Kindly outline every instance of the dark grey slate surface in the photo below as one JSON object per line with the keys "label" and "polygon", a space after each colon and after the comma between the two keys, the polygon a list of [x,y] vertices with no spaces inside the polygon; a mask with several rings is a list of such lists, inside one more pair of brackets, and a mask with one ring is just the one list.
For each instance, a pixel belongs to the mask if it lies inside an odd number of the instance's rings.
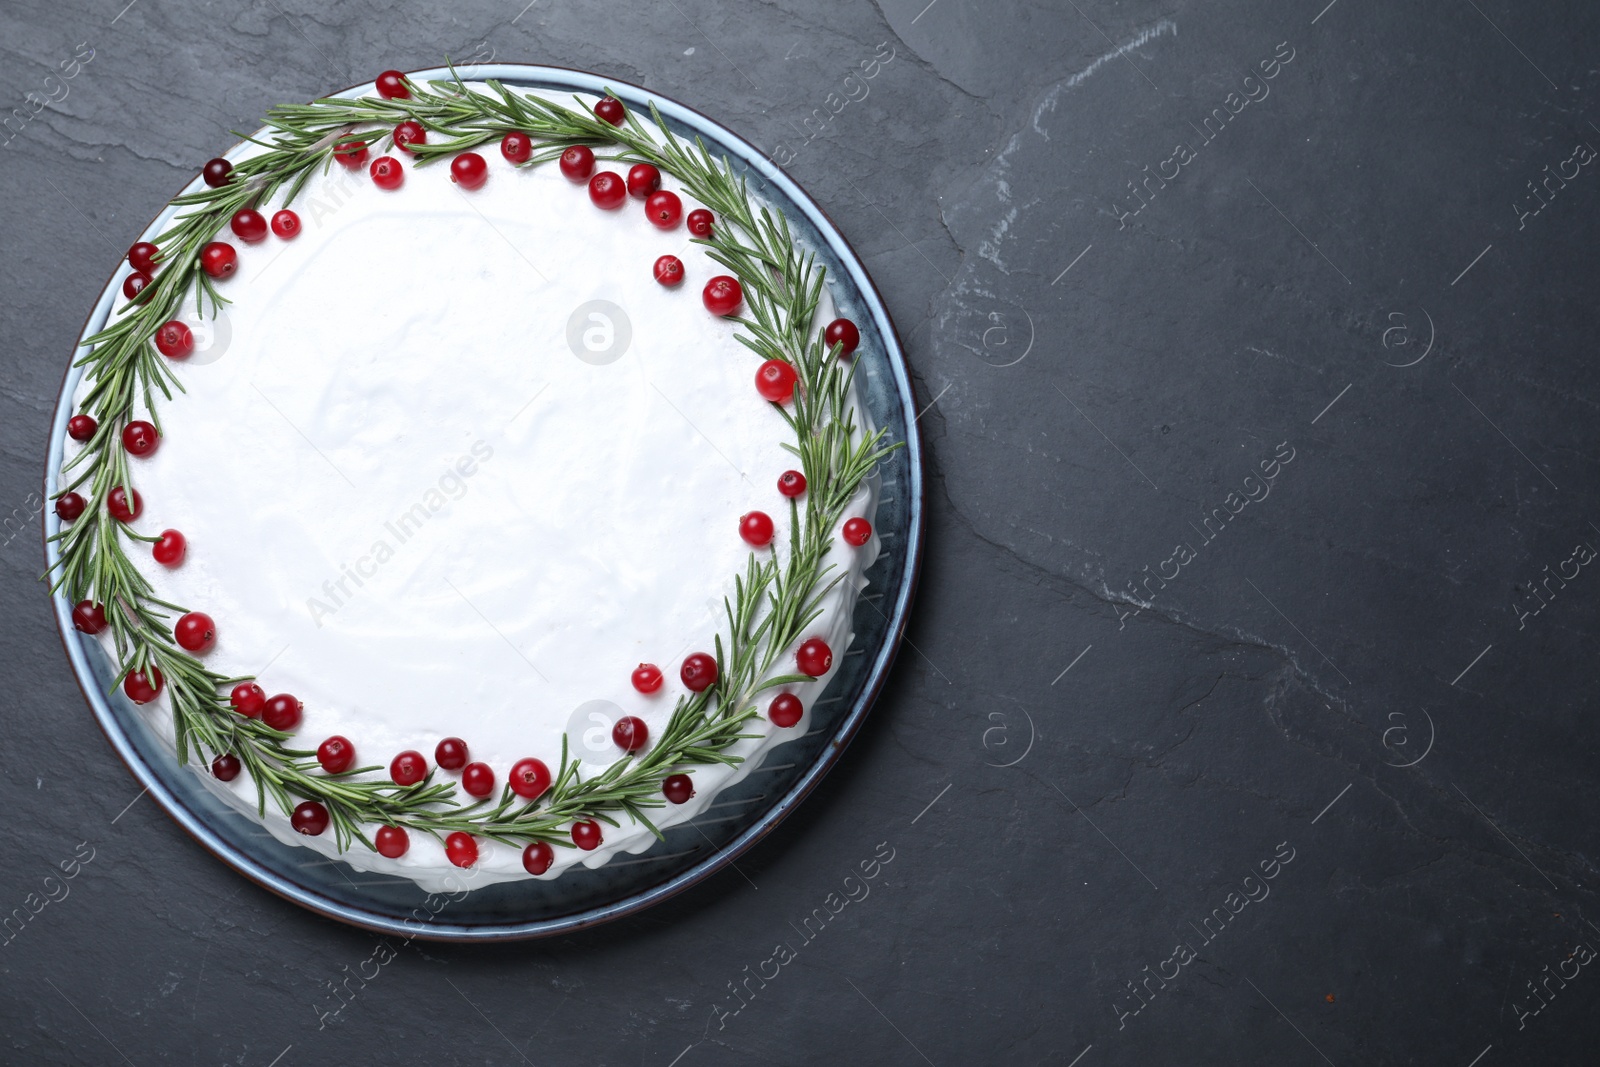
{"label": "dark grey slate surface", "polygon": [[[1599,546],[1593,330],[1594,167],[1575,146],[1596,145],[1596,9],[1586,5],[1303,3],[827,4],[485,5],[70,3],[0,11],[0,90],[18,115],[84,41],[95,57],[1,148],[0,482],[4,743],[0,748],[0,911],[22,905],[60,862],[91,855],[68,888],[0,949],[0,1060],[9,1064],[672,1063],[1471,1064],[1590,1062],[1599,1028],[1594,878],[1596,576],[1567,562],[1580,542]],[[193,170],[266,109],[447,54],[589,68],[684,99],[784,159],[866,257],[898,320],[928,408],[930,551],[908,647],[873,721],[820,791],[735,871],[651,914],[579,937],[492,948],[386,944],[281,903],[210,858],[137,793],[98,732],[66,667],[41,588],[36,512],[47,416],[82,316],[131,237]],[[865,897],[806,938],[801,922],[877,851],[890,856]],[[794,955],[744,1007],[732,992],[782,944]],[[372,976],[342,1011],[330,985],[361,971]],[[845,75],[892,49],[865,96]]]}

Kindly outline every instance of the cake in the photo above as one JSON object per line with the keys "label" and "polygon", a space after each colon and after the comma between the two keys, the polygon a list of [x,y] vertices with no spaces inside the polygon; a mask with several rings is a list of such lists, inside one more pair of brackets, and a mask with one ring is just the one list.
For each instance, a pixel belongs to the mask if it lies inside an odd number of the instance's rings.
{"label": "cake", "polygon": [[274,110],[256,138],[207,166],[164,233],[131,249],[119,302],[86,359],[59,474],[56,584],[75,605],[73,619],[119,665],[120,690],[181,762],[280,840],[433,890],[559,875],[650,848],[662,831],[698,817],[782,744],[811,730],[814,705],[852,641],[851,614],[878,549],[874,464],[887,450],[865,415],[853,368],[870,354],[779,213],[746,188],[732,167],[609,97],[577,97],[458,81],[420,84],[388,71],[368,93]]}

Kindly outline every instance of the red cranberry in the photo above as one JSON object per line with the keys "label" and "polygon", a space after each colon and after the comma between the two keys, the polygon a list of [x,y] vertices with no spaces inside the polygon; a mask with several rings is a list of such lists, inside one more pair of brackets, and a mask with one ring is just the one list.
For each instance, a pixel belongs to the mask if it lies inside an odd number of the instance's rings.
{"label": "red cranberry", "polygon": [[796,661],[799,669],[802,673],[814,678],[824,675],[831,668],[833,657],[830,647],[820,638],[811,638],[800,644],[796,654]]}
{"label": "red cranberry", "polygon": [[200,263],[206,274],[215,279],[224,279],[235,273],[238,266],[237,251],[227,242],[213,241],[203,247],[200,257]]}
{"label": "red cranberry", "polygon": [[230,224],[233,233],[242,240],[251,243],[259,242],[266,237],[268,230],[268,222],[260,212],[250,209],[243,209],[235,213]]}
{"label": "red cranberry", "polygon": [[778,482],[778,490],[783,496],[793,498],[805,493],[807,483],[805,477],[801,472],[794,470],[789,470],[780,475]]}
{"label": "red cranberry", "polygon": [[782,728],[794,727],[800,720],[803,713],[803,705],[799,698],[789,693],[783,693],[774,698],[768,709],[768,718],[775,725]]}
{"label": "red cranberry", "polygon": [[333,151],[334,158],[342,165],[351,170],[356,170],[365,164],[368,158],[368,147],[365,141],[357,140],[344,142],[337,145]]}
{"label": "red cranberry", "polygon": [[613,727],[612,736],[614,743],[625,752],[632,754],[644,749],[648,742],[648,728],[642,719],[635,716],[626,716],[619,719]]}
{"label": "red cranberry", "polygon": [[690,775],[680,773],[669,776],[662,782],[662,792],[666,799],[672,803],[681,805],[696,795]]}
{"label": "red cranberry", "polygon": [[549,769],[543,761],[535,758],[525,758],[514,764],[508,777],[508,783],[515,794],[527,800],[533,800],[540,796],[550,787],[552,780]]}
{"label": "red cranberry", "polygon": [[759,511],[752,511],[741,517],[739,524],[739,536],[747,543],[755,547],[763,547],[771,542],[774,534],[774,522],[766,513]]}
{"label": "red cranberry", "polygon": [[144,704],[156,699],[164,685],[163,675],[157,667],[152,665],[144,670],[131,672],[124,678],[123,689],[127,697],[136,704]]}
{"label": "red cranberry", "polygon": [[860,333],[853,321],[843,318],[834,319],[825,329],[823,337],[825,344],[830,351],[837,345],[839,349],[838,354],[840,358],[847,358],[853,354],[860,343]]}
{"label": "red cranberry", "polygon": [[593,820],[582,820],[574,823],[571,829],[571,834],[574,844],[579,848],[586,851],[593,851],[602,843],[602,834],[600,824]]}
{"label": "red cranberry", "polygon": [[392,191],[399,188],[404,182],[404,171],[401,165],[395,158],[388,156],[382,156],[373,162],[369,169],[370,176],[376,185],[383,189]]}
{"label": "red cranberry", "polygon": [[391,780],[402,786],[411,786],[423,781],[427,774],[427,764],[422,754],[414,750],[400,752],[392,761],[390,767]]}
{"label": "red cranberry", "polygon": [[301,226],[298,214],[291,209],[282,209],[274,214],[271,221],[271,228],[274,234],[282,239],[289,240],[298,236]]}
{"label": "red cranberry", "polygon": [[494,772],[486,763],[475,762],[467,764],[462,773],[462,786],[467,793],[475,797],[482,798],[490,796],[494,791]]}
{"label": "red cranberry", "polygon": [[171,567],[180,565],[185,560],[187,543],[186,538],[181,532],[174,529],[164,530],[152,547],[152,556],[159,563]]}
{"label": "red cranberry", "polygon": [[468,763],[468,747],[463,739],[448,736],[436,746],[435,759],[438,766],[443,769],[452,771],[459,770]]}
{"label": "red cranberry", "polygon": [[738,310],[742,302],[742,287],[735,278],[725,275],[719,275],[708,281],[703,291],[703,302],[708,311],[717,316],[731,316]]}
{"label": "red cranberry", "polygon": [[642,663],[632,672],[631,681],[633,686],[639,693],[649,694],[659,691],[663,683],[663,675],[659,667],[653,664]]}
{"label": "red cranberry", "polygon": [[286,732],[294,730],[301,722],[303,710],[303,703],[291,694],[277,694],[268,699],[262,709],[261,718],[264,724],[275,730]]}
{"label": "red cranberry", "polygon": [[202,171],[202,176],[205,184],[214,188],[218,188],[228,184],[233,165],[230,161],[220,157],[211,159],[204,164]]}
{"label": "red cranberry", "polygon": [[387,70],[379,74],[375,82],[376,91],[385,99],[402,99],[409,98],[410,94],[406,84],[404,74],[396,70]]}
{"label": "red cranberry", "polygon": [[479,857],[478,845],[472,836],[464,832],[456,831],[446,837],[445,846],[447,858],[454,865],[461,868],[469,868],[475,865]]}
{"label": "red cranberry", "polygon": [[595,160],[593,152],[588,146],[575,145],[566,149],[559,158],[559,168],[564,176],[575,182],[587,181],[593,171]]}
{"label": "red cranberry", "polygon": [[608,96],[597,102],[594,108],[595,114],[600,118],[612,125],[620,127],[624,123],[626,113],[624,106],[620,101]]}
{"label": "red cranberry", "polygon": [[653,271],[655,279],[662,285],[670,288],[681,284],[684,278],[684,265],[678,257],[668,254],[660,257],[654,262]]}
{"label": "red cranberry", "polygon": [[626,189],[622,179],[612,171],[602,171],[595,174],[589,179],[588,188],[591,201],[598,207],[608,211],[620,208],[626,199]]}
{"label": "red cranberry", "polygon": [[68,423],[68,434],[72,439],[82,442],[86,442],[92,438],[98,426],[96,420],[85,414],[80,414],[72,417]]}
{"label": "red cranberry", "polygon": [[872,527],[870,522],[860,517],[847,520],[842,529],[842,536],[845,542],[851,546],[858,547],[865,545],[872,535]]}
{"label": "red cranberry", "polygon": [[647,163],[639,163],[630,168],[627,177],[627,190],[629,195],[637,199],[644,200],[659,189],[661,185],[661,172],[654,166]]}
{"label": "red cranberry", "polygon": [[668,230],[674,228],[680,220],[682,209],[681,199],[675,193],[663,190],[650,195],[646,202],[646,213],[650,222],[659,229]]}
{"label": "red cranberry", "polygon": [[714,226],[714,216],[712,212],[703,208],[690,211],[686,219],[686,227],[693,236],[703,238],[708,238],[712,235]]}
{"label": "red cranberry", "polygon": [[306,801],[296,806],[291,816],[291,824],[298,833],[308,836],[318,836],[326,830],[330,820],[327,808],[320,803],[313,801]]}
{"label": "red cranberry", "polygon": [[180,617],[174,625],[174,636],[177,643],[186,650],[200,655],[209,651],[214,647],[216,639],[216,627],[213,619],[207,614],[200,612],[189,612]]}
{"label": "red cranberry", "polygon": [[122,291],[126,299],[133,300],[151,283],[152,279],[150,275],[140,271],[133,271],[123,280]]}
{"label": "red cranberry", "polygon": [[234,710],[240,714],[252,718],[259,717],[266,703],[265,691],[255,682],[241,682],[233,687],[230,694],[230,703]]}
{"label": "red cranberry", "polygon": [[714,657],[705,653],[693,653],[684,659],[680,672],[680,677],[684,685],[693,692],[698,693],[706,690],[716,683],[718,676],[718,666]]}
{"label": "red cranberry", "polygon": [[194,345],[192,332],[186,324],[177,320],[171,320],[156,329],[154,337],[156,347],[162,355],[175,359],[184,359],[192,352]]}
{"label": "red cranberry", "polygon": [[488,175],[488,166],[483,156],[473,152],[466,152],[455,157],[451,163],[451,177],[454,182],[467,189],[477,189],[486,182]]}
{"label": "red cranberry", "polygon": [[405,855],[409,848],[409,835],[404,828],[396,826],[380,826],[375,835],[375,849],[381,855],[390,859],[397,859]]}
{"label": "red cranberry", "polygon": [[323,770],[330,775],[340,774],[348,770],[353,765],[355,758],[355,750],[353,745],[345,736],[333,735],[324,740],[317,749],[317,759]]}
{"label": "red cranberry", "polygon": [[142,512],[142,498],[137,491],[118,486],[113,488],[109,493],[107,499],[108,510],[112,517],[123,523],[133,522]]}
{"label": "red cranberry", "polygon": [[135,420],[130,422],[124,427],[121,436],[124,447],[129,454],[142,457],[153,453],[159,445],[159,435],[154,425],[147,421]]}
{"label": "red cranberry", "polygon": [[88,506],[84,497],[78,493],[69,491],[58,497],[54,505],[56,513],[60,519],[66,522],[72,522],[79,518]]}
{"label": "red cranberry", "polygon": [[798,377],[793,367],[783,360],[769,359],[758,368],[755,378],[757,391],[763,398],[773,403],[785,403],[792,397]]}
{"label": "red cranberry", "polygon": [[422,124],[414,120],[406,120],[397,125],[393,132],[393,141],[396,148],[402,151],[411,152],[410,145],[426,143],[427,133]]}
{"label": "red cranberry", "polygon": [[212,761],[212,769],[214,777],[221,781],[226,782],[234,780],[239,774],[242,768],[240,760],[236,756],[229,754],[220,754]]}
{"label": "red cranberry", "polygon": [[501,153],[507,161],[513,164],[521,164],[527,162],[531,157],[533,149],[533,142],[529,135],[520,131],[513,131],[506,134],[501,140]]}
{"label": "red cranberry", "polygon": [[153,243],[141,241],[130,247],[127,256],[128,262],[133,269],[152,275],[156,267],[156,258],[159,253],[158,246]]}
{"label": "red cranberry", "polygon": [[524,850],[522,857],[523,866],[528,873],[536,876],[541,875],[548,871],[554,860],[554,851],[550,845],[540,840],[529,844]]}
{"label": "red cranberry", "polygon": [[102,605],[84,599],[75,605],[72,612],[72,617],[74,628],[86,634],[97,634],[104,631],[109,624]]}

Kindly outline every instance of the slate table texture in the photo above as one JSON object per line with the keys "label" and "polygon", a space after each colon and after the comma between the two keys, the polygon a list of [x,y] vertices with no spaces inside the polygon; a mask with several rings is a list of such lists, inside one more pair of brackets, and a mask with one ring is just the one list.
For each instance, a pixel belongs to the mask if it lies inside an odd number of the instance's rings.
{"label": "slate table texture", "polygon": [[[23,906],[61,862],[80,861],[70,888],[0,946],[0,1059],[6,1064],[893,1064],[1443,1064],[1592,1064],[1600,1031],[1595,742],[1600,374],[1593,367],[1600,7],[1568,2],[1318,0],[799,3],[361,3],[9,2],[0,13],[3,99],[0,416],[3,606],[0,912]],[[59,645],[43,586],[39,496],[49,417],[76,335],[106,276],[148,217],[265,109],[448,56],[590,69],[685,101],[770,152],[823,204],[876,276],[908,349],[928,452],[929,549],[906,645],[867,728],[800,811],[729,871],[648,913],[573,937],[482,947],[386,941],[280,901],[207,854],[138,791],[90,716]],[[819,932],[802,921],[843,898],[845,876],[876,855],[893,857]]]}

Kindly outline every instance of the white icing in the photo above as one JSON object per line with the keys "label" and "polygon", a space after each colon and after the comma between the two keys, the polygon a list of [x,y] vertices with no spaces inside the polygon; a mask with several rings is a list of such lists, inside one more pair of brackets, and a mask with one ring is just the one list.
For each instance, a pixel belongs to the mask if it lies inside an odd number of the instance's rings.
{"label": "white icing", "polygon": [[[292,692],[306,704],[297,739],[306,749],[337,733],[354,741],[359,765],[387,764],[402,749],[432,755],[440,738],[460,735],[501,784],[515,760],[536,755],[555,772],[569,716],[585,701],[608,700],[648,723],[654,742],[683,689],[677,671],[686,653],[711,650],[750,550],[736,535],[739,515],[754,508],[773,515],[785,546],[787,509],[775,480],[796,461],[782,446],[791,431],[752,387],[758,359],[701,305],[700,287],[721,269],[679,228],[664,233],[648,224],[639,200],[605,213],[552,165],[515,170],[488,144],[489,183],[469,193],[450,182],[447,160],[407,172],[402,189],[389,193],[339,166],[311,181],[293,206],[304,224],[299,238],[248,245],[223,232],[239,251],[238,274],[222,283],[229,340],[173,366],[187,393],[158,404],[164,438],[154,456],[129,461],[145,510],[132,528],[149,536],[176,527],[190,539],[186,562],[169,570],[132,542],[129,554],[163,598],[215,617],[220,640],[204,660],[222,674],[256,674],[267,693]],[[480,862],[469,872],[450,866],[438,841],[413,831],[408,854],[389,861],[357,843],[340,855],[332,834],[300,836],[270,801],[264,824],[278,839],[437,890],[526,877],[519,849],[479,839]],[[759,717],[732,750],[743,764],[694,768],[695,799],[649,812],[660,827],[691,820],[783,742],[803,735],[829,676],[792,689],[808,708],[799,726],[783,731]],[[844,574],[805,636],[824,636],[840,662],[851,641],[850,613],[879,542],[855,550],[837,538],[825,562]],[[631,322],[631,345],[618,361],[599,366],[577,359],[566,341],[570,313],[595,298],[618,304]],[[650,847],[655,837],[626,818],[594,853],[559,847],[547,877]],[[195,772],[240,810],[256,816],[256,787],[246,774],[226,785],[198,765]],[[640,696],[628,681],[639,661],[658,663],[668,680],[660,694]],[[653,260],[669,252],[685,261],[686,283],[669,291],[652,278]],[[165,695],[141,710],[170,743],[172,715]],[[876,484],[864,485],[843,516],[875,516]],[[612,747],[587,772],[621,757]],[[773,673],[792,673],[792,649]],[[825,294],[817,325],[833,316]]]}

